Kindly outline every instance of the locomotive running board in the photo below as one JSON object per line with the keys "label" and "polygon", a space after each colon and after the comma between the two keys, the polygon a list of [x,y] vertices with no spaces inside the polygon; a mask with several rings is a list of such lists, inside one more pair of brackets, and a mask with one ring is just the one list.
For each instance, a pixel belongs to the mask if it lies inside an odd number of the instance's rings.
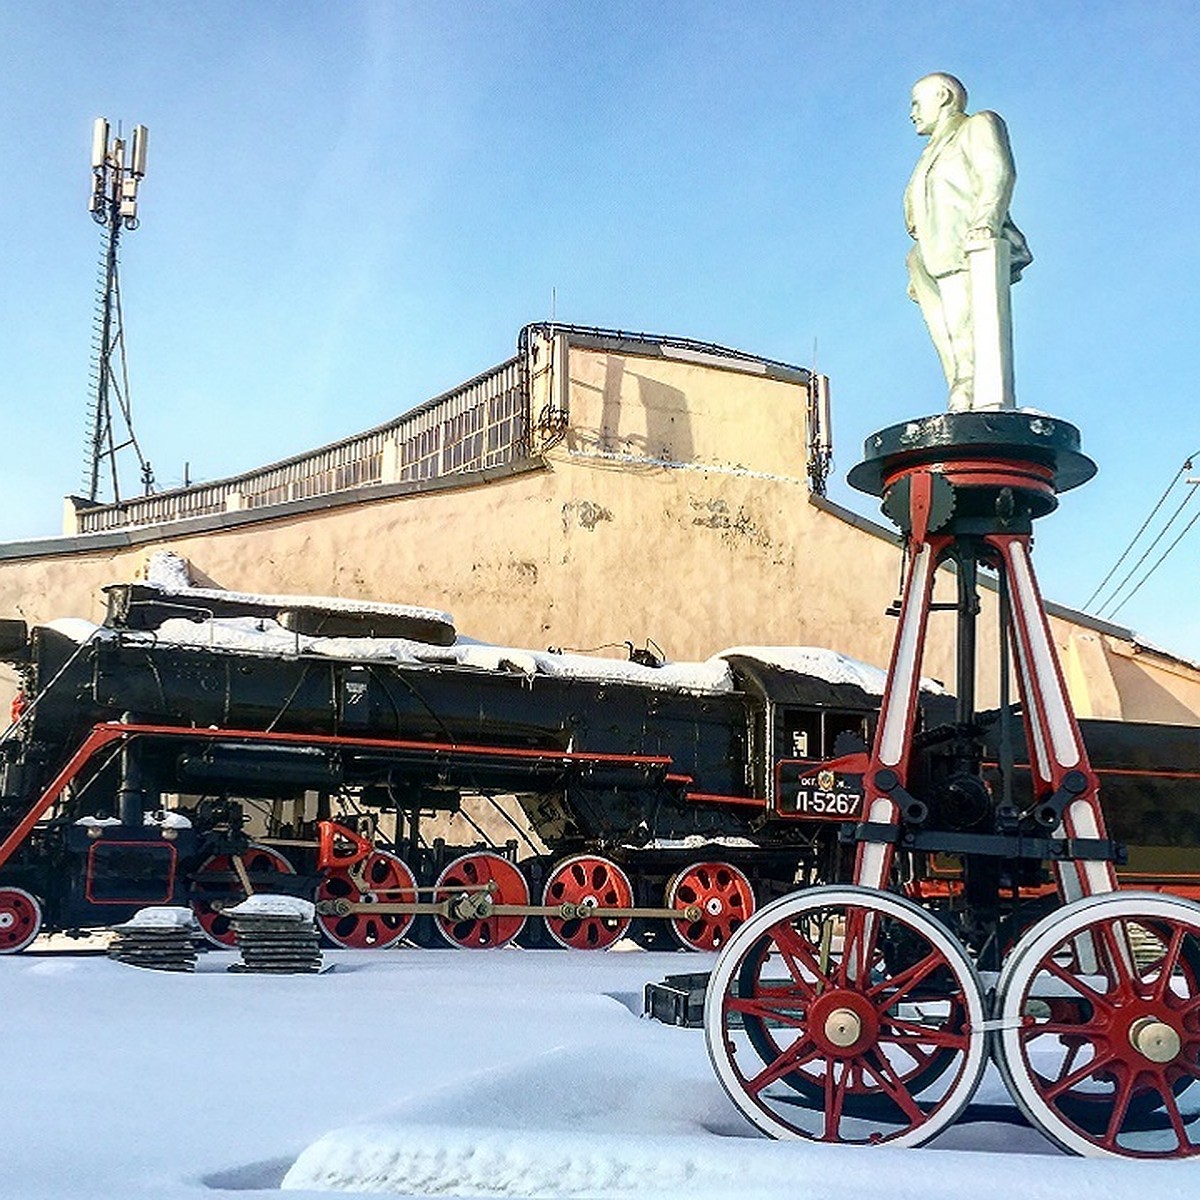
{"label": "locomotive running board", "polygon": [[354,736],[211,728],[199,728],[111,722],[96,725],[22,819],[0,845],[1,868],[93,756],[107,746],[139,737],[174,738],[215,742],[224,741],[387,751],[433,757],[458,756],[479,761],[487,758],[565,768],[607,765],[630,767],[666,775],[673,761],[669,756],[579,752],[531,748],[373,738]]}

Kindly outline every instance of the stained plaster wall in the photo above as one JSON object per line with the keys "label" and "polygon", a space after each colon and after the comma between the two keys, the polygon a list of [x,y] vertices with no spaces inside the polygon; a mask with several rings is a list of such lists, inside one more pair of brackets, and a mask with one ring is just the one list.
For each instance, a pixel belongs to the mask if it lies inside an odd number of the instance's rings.
{"label": "stained plaster wall", "polygon": [[[812,503],[803,477],[805,388],[793,379],[656,356],[572,347],[567,358],[569,420],[563,440],[546,449],[542,468],[481,484],[370,502],[182,537],[163,527],[159,542],[134,548],[0,562],[0,613],[38,622],[66,613],[100,619],[103,583],[135,578],[154,549],[168,548],[189,559],[198,580],[244,591],[308,593],[415,603],[451,611],[461,632],[503,644],[592,648],[653,639],[673,660],[700,658],[737,644],[815,644],[886,666],[895,625],[883,612],[896,593],[900,554],[894,543]],[[1051,622],[1071,691],[1081,714],[1196,723],[1200,718],[1200,674],[1058,617]],[[996,697],[996,597],[985,589],[980,627],[981,703]],[[949,683],[953,676],[953,616],[935,613],[923,671]],[[942,571],[937,598],[952,599],[953,577]]]}

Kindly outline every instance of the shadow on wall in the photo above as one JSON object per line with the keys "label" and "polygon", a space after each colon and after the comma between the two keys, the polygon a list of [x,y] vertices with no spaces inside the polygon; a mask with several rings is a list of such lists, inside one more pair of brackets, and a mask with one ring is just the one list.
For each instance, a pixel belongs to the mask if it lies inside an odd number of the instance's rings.
{"label": "shadow on wall", "polygon": [[[610,354],[606,363],[599,435],[600,449],[664,461],[689,462],[693,460],[695,451],[685,392],[660,381],[629,371],[624,358]],[[636,389],[636,399],[626,395],[630,382]]]}
{"label": "shadow on wall", "polygon": [[1109,655],[1109,662],[1114,683],[1119,694],[1122,718],[1126,720],[1139,720],[1193,726],[1198,723],[1197,711],[1154,678],[1153,671],[1138,663],[1115,655]]}

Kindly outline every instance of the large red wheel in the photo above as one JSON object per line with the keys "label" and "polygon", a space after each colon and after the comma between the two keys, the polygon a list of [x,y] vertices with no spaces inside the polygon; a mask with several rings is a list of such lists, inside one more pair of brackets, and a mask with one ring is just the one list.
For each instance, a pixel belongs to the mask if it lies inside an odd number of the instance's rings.
{"label": "large red wheel", "polygon": [[42,910],[36,898],[24,890],[16,887],[2,887],[0,891],[0,954],[16,953],[28,946],[39,933],[42,921]]}
{"label": "large red wheel", "polygon": [[626,935],[631,922],[631,917],[604,917],[587,915],[588,909],[631,908],[633,900],[632,886],[625,872],[615,863],[604,857],[584,854],[567,859],[555,866],[544,885],[543,904],[547,906],[570,904],[579,908],[579,915],[566,919],[546,917],[546,925],[551,936],[558,944],[568,948],[588,950],[604,950]]}
{"label": "large red wheel", "polygon": [[1037,1128],[1062,1148],[1083,1155],[1144,1158],[1182,1158],[1200,1155],[1200,905],[1163,894],[1118,892],[1081,899],[1045,917],[1023,937],[1004,966],[997,987],[997,1008],[1001,1026],[997,1061],[1014,1099]]}
{"label": "large red wheel", "polygon": [[[235,931],[226,911],[247,897],[235,865],[233,854],[218,854],[207,859],[197,870],[192,880],[192,908],[205,938],[218,947],[231,948],[236,944]],[[255,892],[263,891],[270,892],[270,876],[280,874],[294,874],[294,868],[282,854],[265,846],[251,845],[238,856]]]}
{"label": "large red wheel", "polygon": [[[356,905],[411,903],[417,899],[415,877],[406,864],[394,855],[377,849],[352,867],[331,867],[323,877],[317,892],[318,901],[346,900]],[[407,934],[415,918],[415,913],[357,911],[343,915],[318,913],[317,920],[322,932],[334,945],[349,949],[384,949],[393,946]]]}
{"label": "large red wheel", "polygon": [[756,906],[753,891],[747,876],[732,864],[716,861],[694,863],[676,874],[667,886],[666,908],[699,910],[671,921],[671,927],[678,941],[687,948],[704,951],[718,950],[726,944],[737,929],[752,916]]}
{"label": "large red wheel", "polygon": [[862,887],[826,886],[786,896],[760,910],[735,933],[717,961],[705,1001],[705,1027],[710,1059],[731,1100],[752,1123],[770,1136],[850,1144],[920,1145],[935,1136],[963,1112],[987,1066],[982,989],[966,953],[946,928],[908,899]]}
{"label": "large red wheel", "polygon": [[495,853],[483,851],[463,855],[448,864],[436,881],[435,900],[452,902],[452,914],[448,917],[436,916],[436,923],[443,937],[453,945],[471,949],[489,949],[504,946],[514,939],[525,923],[525,915],[494,914],[494,905],[529,905],[529,893],[526,881],[515,865]]}

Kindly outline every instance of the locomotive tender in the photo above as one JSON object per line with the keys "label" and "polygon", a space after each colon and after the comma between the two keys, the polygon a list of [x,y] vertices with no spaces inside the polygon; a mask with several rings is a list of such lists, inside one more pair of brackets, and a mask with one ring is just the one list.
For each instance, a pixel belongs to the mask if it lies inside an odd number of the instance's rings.
{"label": "locomotive tender", "polygon": [[[111,586],[103,625],[70,619],[27,630],[21,621],[0,625],[0,658],[18,666],[21,682],[12,724],[0,743],[0,953],[21,950],[41,929],[71,931],[119,924],[147,904],[191,904],[211,941],[232,944],[226,910],[254,890],[315,897],[320,927],[336,946],[381,948],[409,941],[483,948],[510,943],[604,949],[628,934],[647,944],[719,949],[756,906],[803,885],[843,878],[849,852],[838,836],[861,818],[861,778],[884,675],[831,651],[799,648],[733,650],[700,664],[669,664],[631,647],[631,661],[497,648],[459,637],[446,615],[404,606],[241,595],[174,580]],[[1190,728],[1083,722],[1117,837],[1132,844],[1129,868],[1135,883],[1200,894],[1200,874],[1190,860],[1200,839],[1200,806],[1191,799],[1200,769],[1200,736]],[[899,867],[907,894],[953,911],[961,886],[953,860],[910,853]],[[954,707],[936,684],[925,685],[921,764],[938,796],[939,749]],[[1018,904],[1049,892],[1049,876],[1026,870],[1007,884]],[[948,788],[941,820],[970,829],[972,815]]]}

